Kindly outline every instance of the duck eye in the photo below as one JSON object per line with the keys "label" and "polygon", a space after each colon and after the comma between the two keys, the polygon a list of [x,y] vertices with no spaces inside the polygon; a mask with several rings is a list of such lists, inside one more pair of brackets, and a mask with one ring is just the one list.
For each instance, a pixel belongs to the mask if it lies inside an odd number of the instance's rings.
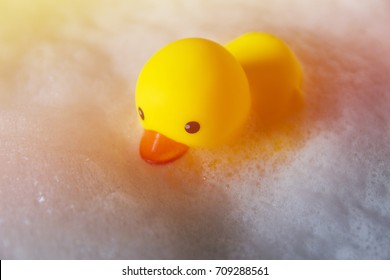
{"label": "duck eye", "polygon": [[199,131],[200,129],[200,124],[198,122],[192,121],[186,124],[184,128],[185,128],[186,132],[189,132],[187,133],[193,134]]}
{"label": "duck eye", "polygon": [[141,108],[139,107],[138,106],[138,110],[139,116],[140,116],[143,121],[145,118],[144,114]]}

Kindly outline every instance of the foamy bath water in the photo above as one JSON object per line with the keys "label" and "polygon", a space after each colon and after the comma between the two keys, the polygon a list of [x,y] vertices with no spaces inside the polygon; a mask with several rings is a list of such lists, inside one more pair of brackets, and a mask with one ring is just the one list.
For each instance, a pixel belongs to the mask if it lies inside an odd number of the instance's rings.
{"label": "foamy bath water", "polygon": [[[104,1],[8,1],[0,1],[0,258],[262,258],[269,259],[390,258],[390,79],[389,36],[386,28],[390,24],[389,5],[386,0],[364,1],[274,1],[270,3],[255,1],[168,1]],[[134,89],[138,73],[148,58],[162,46],[178,38],[198,36],[225,43],[245,32],[254,30],[272,33],[284,39],[296,53],[304,67],[305,110],[271,130],[252,120],[236,143],[213,150],[193,149],[180,161],[161,167],[147,165],[138,156],[138,146],[141,130],[134,107]]]}

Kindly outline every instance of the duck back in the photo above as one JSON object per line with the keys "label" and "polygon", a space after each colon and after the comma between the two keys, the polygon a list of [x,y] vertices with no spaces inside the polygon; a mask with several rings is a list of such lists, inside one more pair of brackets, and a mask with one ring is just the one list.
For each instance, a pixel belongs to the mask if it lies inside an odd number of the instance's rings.
{"label": "duck back", "polygon": [[287,45],[283,41],[272,35],[266,33],[253,32],[242,35],[226,45],[226,49],[234,55],[245,71],[249,84],[251,92],[252,108],[254,115],[259,117],[262,123],[269,124],[277,121],[302,107],[303,102],[302,85],[302,68],[295,55]]}

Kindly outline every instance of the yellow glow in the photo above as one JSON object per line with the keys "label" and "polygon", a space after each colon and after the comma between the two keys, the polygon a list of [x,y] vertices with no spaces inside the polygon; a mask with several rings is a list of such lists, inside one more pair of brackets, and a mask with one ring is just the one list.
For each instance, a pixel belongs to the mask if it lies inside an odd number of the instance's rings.
{"label": "yellow glow", "polygon": [[66,18],[76,15],[87,7],[88,3],[93,2],[90,0],[56,0],[52,1],[48,0],[0,0],[0,40],[8,42],[20,42],[29,38],[38,36],[46,33],[53,29]]}
{"label": "yellow glow", "polygon": [[83,18],[83,14],[88,10],[88,6],[93,0],[4,0],[0,0],[0,71],[6,71],[13,66],[9,64],[16,65],[18,60],[26,49],[31,47],[34,43],[44,39],[49,39],[57,37],[60,30],[64,25],[64,23],[70,20]]}

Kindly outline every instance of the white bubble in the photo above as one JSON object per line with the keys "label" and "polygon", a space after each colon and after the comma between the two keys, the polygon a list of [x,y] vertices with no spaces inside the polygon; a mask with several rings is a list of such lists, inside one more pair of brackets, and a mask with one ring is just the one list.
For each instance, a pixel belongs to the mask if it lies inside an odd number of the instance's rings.
{"label": "white bubble", "polygon": [[42,202],[43,204],[46,200],[45,196],[41,193],[40,192],[37,198],[38,203],[42,204]]}

